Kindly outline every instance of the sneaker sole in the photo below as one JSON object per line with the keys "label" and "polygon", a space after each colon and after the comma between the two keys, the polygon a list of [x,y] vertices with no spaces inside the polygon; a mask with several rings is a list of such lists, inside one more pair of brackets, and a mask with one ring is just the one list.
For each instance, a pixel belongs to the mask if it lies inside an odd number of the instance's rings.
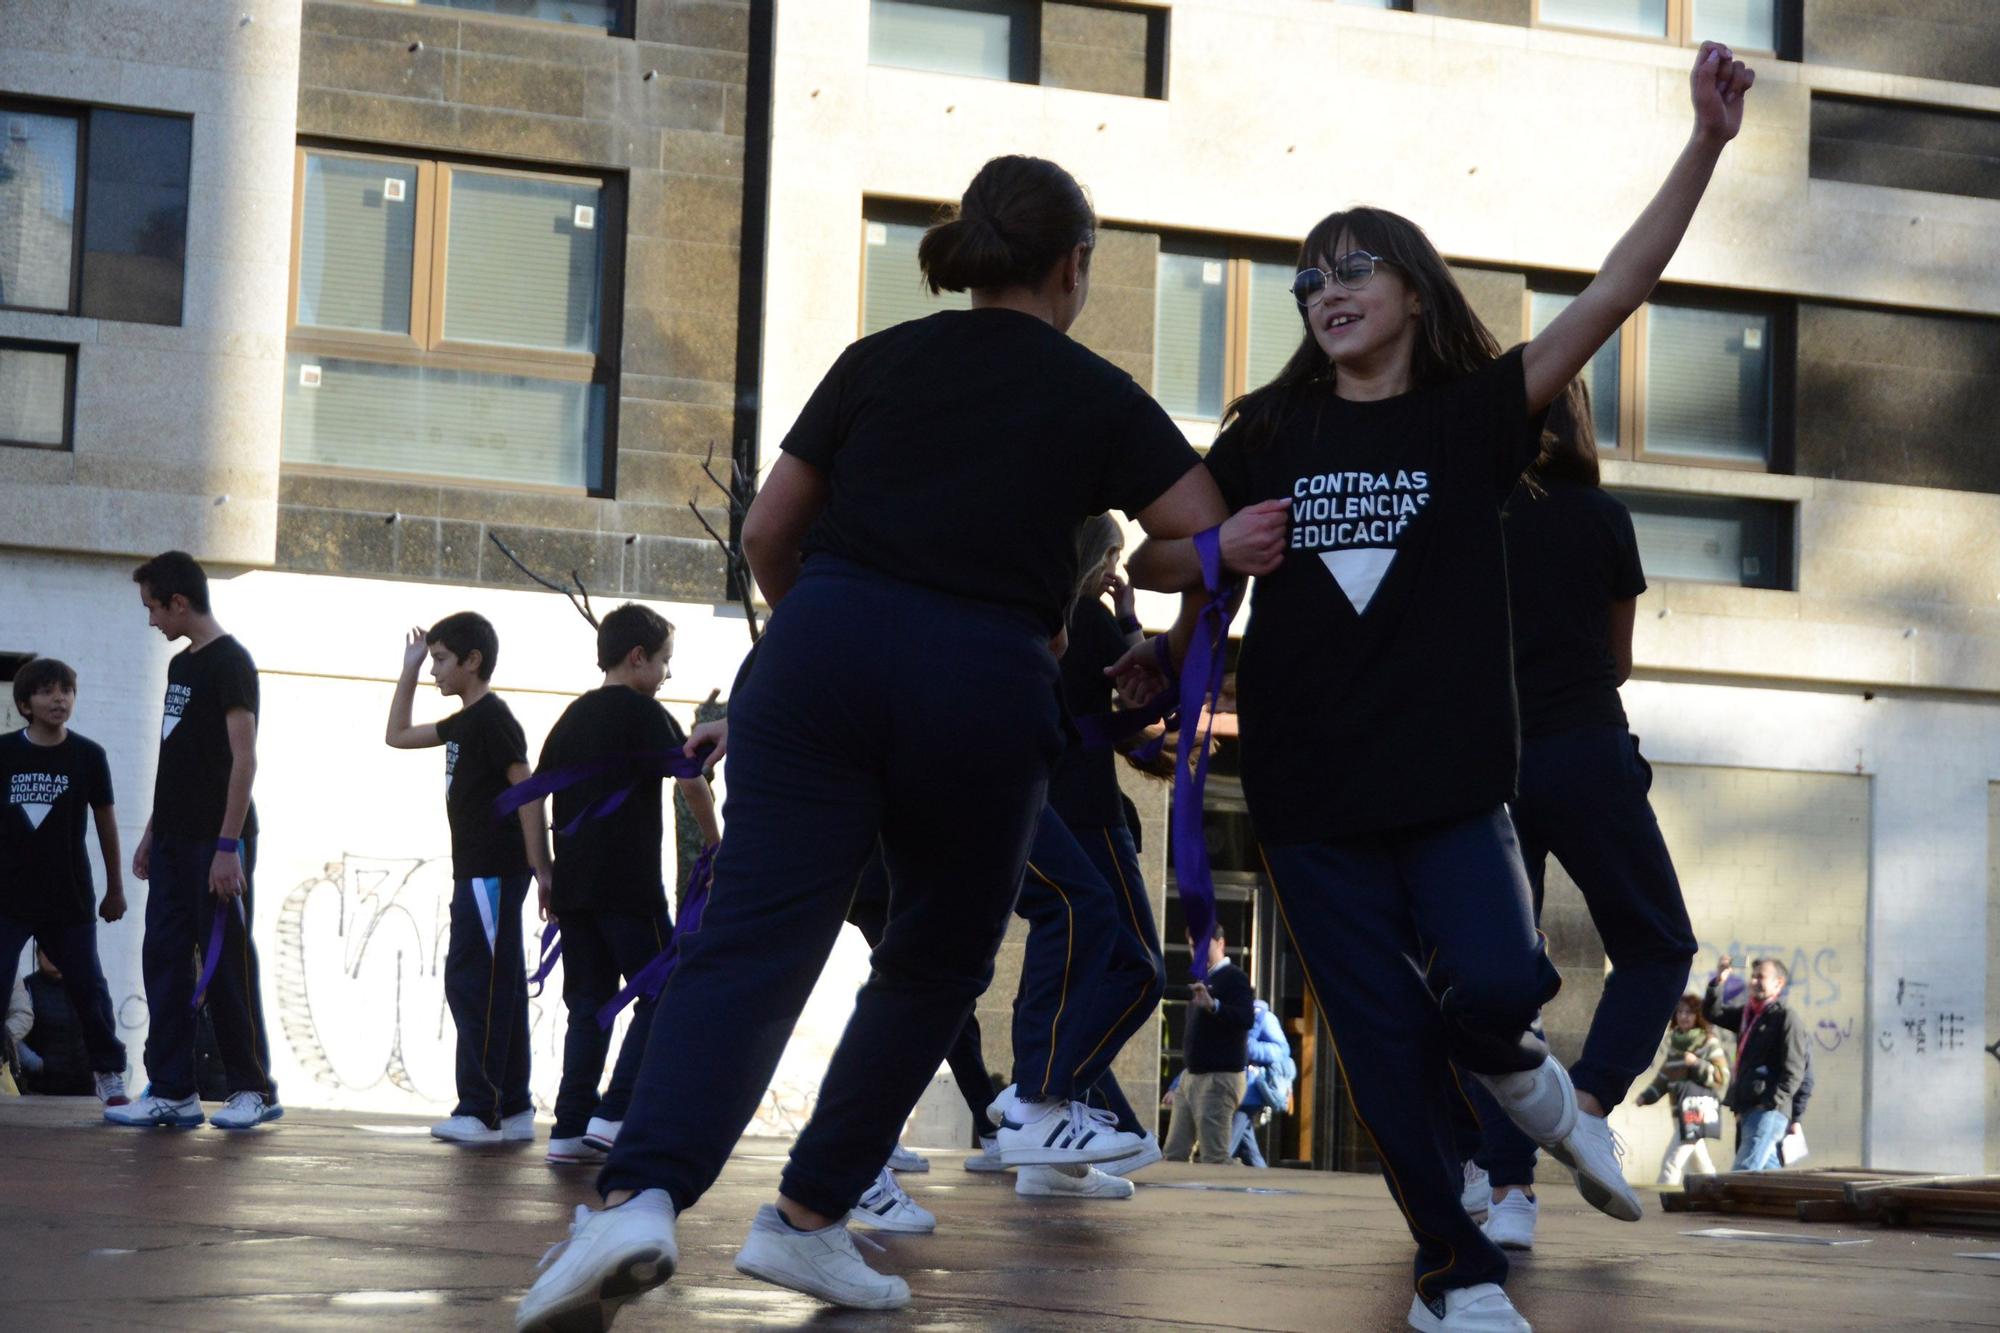
{"label": "sneaker sole", "polygon": [[599,1153],[608,1154],[612,1151],[614,1144],[612,1140],[604,1139],[586,1134],[583,1139],[587,1146],[596,1149]]}
{"label": "sneaker sole", "polygon": [[1013,1149],[1001,1149],[998,1154],[1003,1164],[1009,1167],[1028,1165],[1072,1166],[1100,1164],[1133,1155],[1129,1149],[1114,1146],[1104,1149],[1054,1149],[1035,1146]]}
{"label": "sneaker sole", "polygon": [[216,1128],[228,1132],[245,1132],[266,1123],[282,1119],[284,1114],[283,1107],[274,1108],[251,1123],[241,1125],[224,1123],[218,1119],[211,1119],[210,1123]]}
{"label": "sneaker sole", "polygon": [[128,1121],[113,1119],[108,1116],[104,1117],[104,1123],[121,1128],[146,1129],[192,1129],[201,1127],[207,1122],[205,1116],[197,1115],[191,1118],[180,1118],[169,1120]]}
{"label": "sneaker sole", "polygon": [[646,1245],[618,1259],[610,1272],[599,1281],[594,1291],[584,1290],[529,1320],[516,1323],[517,1333],[607,1333],[618,1311],[625,1303],[670,1280],[676,1269],[676,1256],[656,1245]]}
{"label": "sneaker sole", "polygon": [[850,1223],[874,1230],[898,1234],[923,1235],[933,1234],[937,1228],[935,1220],[927,1225],[900,1224],[887,1221],[856,1210],[849,1213],[845,1220]]}
{"label": "sneaker sole", "polygon": [[1094,1199],[1129,1200],[1134,1194],[1121,1191],[1116,1192],[1091,1189],[1075,1190],[1053,1189],[1041,1186],[1024,1187],[1017,1182],[1016,1191],[1018,1197],[1031,1198]]}
{"label": "sneaker sole", "polygon": [[891,1170],[899,1174],[920,1174],[929,1172],[932,1167],[927,1159],[917,1158],[914,1165],[899,1166],[892,1160],[889,1164]]}
{"label": "sneaker sole", "polygon": [[1633,1223],[1643,1220],[1643,1207],[1629,1189],[1616,1190],[1579,1168],[1572,1154],[1559,1144],[1544,1147],[1554,1159],[1570,1171],[1580,1196],[1598,1211],[1617,1220]]}
{"label": "sneaker sole", "polygon": [[436,1141],[459,1147],[492,1147],[501,1145],[505,1140],[497,1134],[489,1138],[477,1138],[440,1134],[433,1131],[431,1137]]}
{"label": "sneaker sole", "polygon": [[1108,1174],[1125,1177],[1163,1160],[1163,1151],[1157,1143],[1153,1143],[1127,1158],[1114,1159],[1098,1168]]}
{"label": "sneaker sole", "polygon": [[743,1259],[739,1256],[734,1263],[736,1271],[783,1288],[799,1292],[842,1308],[866,1310],[891,1310],[903,1308],[909,1301],[909,1296],[866,1299],[853,1299],[837,1296],[822,1288],[817,1288],[794,1277]]}

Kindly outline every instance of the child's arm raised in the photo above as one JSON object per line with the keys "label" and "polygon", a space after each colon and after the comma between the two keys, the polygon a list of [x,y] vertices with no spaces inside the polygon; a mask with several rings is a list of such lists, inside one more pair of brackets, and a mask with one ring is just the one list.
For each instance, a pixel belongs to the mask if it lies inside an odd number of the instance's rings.
{"label": "child's arm raised", "polygon": [[435,747],[442,743],[435,724],[411,725],[411,715],[419,671],[428,654],[425,632],[421,627],[411,629],[405,643],[402,669],[392,699],[384,740],[390,747],[406,749]]}
{"label": "child's arm raised", "polygon": [[1720,43],[1706,42],[1700,48],[1691,78],[1695,125],[1689,140],[1655,197],[1606,257],[1596,278],[1524,351],[1523,362],[1530,413],[1548,406],[1624,321],[1648,298],[1682,239],[1724,147],[1741,129],[1744,98],[1756,75]]}

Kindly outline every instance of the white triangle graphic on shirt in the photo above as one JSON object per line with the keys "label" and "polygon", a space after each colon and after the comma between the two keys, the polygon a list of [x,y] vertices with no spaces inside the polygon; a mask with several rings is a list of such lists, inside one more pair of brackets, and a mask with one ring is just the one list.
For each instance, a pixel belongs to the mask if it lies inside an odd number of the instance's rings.
{"label": "white triangle graphic on shirt", "polygon": [[38,829],[52,809],[52,805],[45,803],[24,803],[19,806],[28,819],[32,828]]}
{"label": "white triangle graphic on shirt", "polygon": [[181,721],[180,715],[169,715],[163,717],[161,733],[161,738],[165,740]]}
{"label": "white triangle graphic on shirt", "polygon": [[1398,553],[1392,548],[1359,548],[1320,553],[1320,558],[1339,585],[1358,614],[1365,611]]}

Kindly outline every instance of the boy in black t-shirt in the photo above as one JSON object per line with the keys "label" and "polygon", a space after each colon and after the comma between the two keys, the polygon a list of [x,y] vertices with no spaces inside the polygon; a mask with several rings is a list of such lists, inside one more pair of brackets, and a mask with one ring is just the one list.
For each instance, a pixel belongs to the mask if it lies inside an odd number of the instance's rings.
{"label": "boy in black t-shirt", "polygon": [[[635,769],[619,769],[569,785],[553,795],[556,836],[551,913],[561,923],[564,1004],[569,1012],[563,1071],[548,1155],[551,1164],[598,1162],[617,1137],[645,1048],[656,1002],[639,999],[605,1094],[597,1095],[610,1040],[596,1015],[635,974],[666,947],[673,930],[666,908],[662,861],[665,819],[660,780]],[[673,651],[673,626],[649,608],[630,602],[605,615],[598,632],[598,663],[605,673],[602,687],[580,696],[563,712],[545,742],[536,771],[540,774],[623,756],[645,757],[682,749],[688,739],[677,721],[655,700]],[[706,846],[720,840],[712,797],[704,778],[677,780]]]}
{"label": "boy in black t-shirt", "polygon": [[[104,749],[67,728],[75,702],[77,677],[72,667],[51,658],[36,658],[19,667],[12,683],[15,703],[29,725],[0,740],[0,918],[0,995],[11,995],[24,943],[33,937],[58,970],[82,1031],[97,1096],[108,1107],[128,1104],[123,1082],[127,1051],[117,1037],[109,993],[99,964],[94,916],[115,923],[126,911],[110,774]],[[85,846],[86,821],[94,817],[106,873],[106,895],[98,906]]]}
{"label": "boy in black t-shirt", "polygon": [[[150,1095],[106,1112],[107,1122],[133,1126],[193,1127],[204,1123],[194,1070],[196,976],[188,961],[198,948],[210,980],[205,994],[231,1094],[211,1122],[220,1129],[248,1129],[283,1115],[271,1082],[257,959],[250,937],[257,826],[252,793],[260,690],[254,661],[211,615],[205,571],[189,554],[170,550],[133,571],[151,625],[170,641],[186,637],[190,646],[169,662],[153,811],[132,862],[135,877],[149,881],[142,957],[150,1024],[144,1056],[152,1087]],[[220,952],[214,952],[215,913],[222,913]]]}
{"label": "boy in black t-shirt", "polygon": [[[462,611],[409,634],[384,739],[394,749],[445,747],[446,805],[452,840],[454,883],[444,989],[457,1032],[457,1104],[451,1117],[431,1128],[434,1138],[466,1145],[532,1140],[534,1114],[529,1088],[529,1031],[521,914],[531,876],[539,882],[545,916],[551,879],[540,803],[522,807],[518,824],[494,818],[494,798],[530,775],[524,733],[505,702],[490,689],[499,646],[493,625],[476,613]],[[460,711],[434,724],[410,724],[418,671],[427,657],[440,694],[461,700]]]}

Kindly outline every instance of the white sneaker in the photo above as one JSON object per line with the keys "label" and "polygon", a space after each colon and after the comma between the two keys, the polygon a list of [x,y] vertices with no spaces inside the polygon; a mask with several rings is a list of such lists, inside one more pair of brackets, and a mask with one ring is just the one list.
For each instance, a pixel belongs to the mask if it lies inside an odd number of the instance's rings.
{"label": "white sneaker", "polygon": [[535,1136],[535,1112],[531,1108],[502,1119],[499,1133],[504,1142],[531,1142]]}
{"label": "white sneaker", "polygon": [[901,1277],[875,1272],[863,1261],[844,1222],[811,1231],[799,1231],[782,1218],[773,1204],[764,1204],[757,1212],[745,1242],[733,1262],[738,1272],[848,1308],[893,1310],[909,1303],[909,1288]]}
{"label": "white sneaker", "polygon": [[613,1146],[622,1126],[622,1119],[615,1121],[592,1116],[582,1137],[585,1144],[601,1153],[608,1154]]}
{"label": "white sneaker", "polygon": [[876,1181],[847,1215],[847,1220],[881,1230],[914,1234],[929,1234],[936,1230],[937,1219],[932,1213],[918,1205],[903,1191],[890,1168],[885,1166],[880,1172]]}
{"label": "white sneaker", "polygon": [[1539,1210],[1538,1200],[1516,1187],[1503,1197],[1494,1199],[1487,1217],[1481,1228],[1489,1240],[1502,1249],[1514,1251],[1532,1251]]}
{"label": "white sneaker", "polygon": [[1462,1164],[1463,1180],[1461,1199],[1461,1207],[1473,1221],[1482,1222],[1487,1218],[1492,1200],[1489,1174],[1473,1160],[1467,1160]]}
{"label": "white sneaker", "polygon": [[977,1173],[1001,1173],[1008,1169],[1006,1163],[1000,1159],[996,1135],[979,1135],[978,1140],[981,1150],[967,1157],[963,1164],[965,1171]]}
{"label": "white sneaker", "polygon": [[1010,1084],[999,1093],[987,1108],[986,1115],[991,1124],[997,1127],[1007,1118],[1017,1100],[1017,1086]]}
{"label": "white sneaker", "polygon": [[1141,1135],[1141,1146],[1129,1156],[1101,1163],[1099,1169],[1105,1174],[1116,1177],[1129,1177],[1135,1173],[1162,1160],[1163,1153],[1156,1136],[1150,1132]]}
{"label": "white sneaker", "polygon": [[1550,1055],[1534,1070],[1495,1076],[1480,1074],[1475,1075],[1494,1097],[1503,1111],[1528,1138],[1549,1149],[1567,1137],[1574,1129],[1579,1113],[1572,1084],[1564,1067]]}
{"label": "white sneaker", "polygon": [[1016,1177],[1016,1194],[1025,1197],[1076,1197],[1126,1199],[1133,1197],[1136,1187],[1130,1180],[1094,1166],[1068,1167],[1030,1165],[1019,1168]]}
{"label": "white sneaker", "polygon": [[456,1115],[432,1126],[430,1132],[433,1138],[456,1144],[471,1146],[481,1146],[501,1143],[503,1138],[502,1131],[491,1127],[477,1117],[466,1115]]}
{"label": "white sneaker", "polygon": [[104,1109],[104,1120],[111,1124],[133,1127],[194,1128],[206,1122],[199,1099],[193,1095],[177,1100],[144,1095],[140,1099]]}
{"label": "white sneaker", "polygon": [[1444,1294],[1442,1316],[1415,1296],[1407,1320],[1410,1327],[1432,1333],[1532,1333],[1532,1327],[1514,1308],[1500,1286],[1489,1283],[1449,1290]]}
{"label": "white sneaker", "polygon": [[231,1095],[223,1108],[210,1117],[210,1123],[217,1128],[227,1130],[247,1130],[264,1123],[282,1118],[285,1108],[260,1093],[242,1090]]}
{"label": "white sneaker", "polygon": [[1545,1145],[1551,1156],[1571,1169],[1580,1195],[1600,1212],[1621,1221],[1638,1222],[1643,1218],[1643,1205],[1624,1177],[1622,1140],[1610,1128],[1606,1118],[1580,1112],[1572,1132],[1558,1143]]}
{"label": "white sneaker", "polygon": [[892,1152],[888,1160],[888,1168],[893,1171],[907,1173],[926,1173],[932,1168],[929,1160],[899,1143]]}
{"label": "white sneaker", "polygon": [[538,1265],[542,1273],[518,1306],[515,1324],[517,1333],[570,1333],[608,1329],[620,1305],[671,1278],[676,1268],[675,1214],[664,1190],[652,1189],[641,1192],[621,1206],[594,1211],[578,1205],[568,1239],[550,1248]]}
{"label": "white sneaker", "polygon": [[1015,1101],[995,1136],[1000,1159],[1009,1166],[1034,1165],[1081,1165],[1133,1156],[1142,1146],[1142,1136],[1117,1130],[1093,1118],[1082,1103],[1058,1101],[1035,1103]]}
{"label": "white sneaker", "polygon": [[552,1165],[599,1164],[604,1160],[605,1153],[589,1144],[586,1138],[581,1136],[565,1138],[550,1137],[546,1160]]}
{"label": "white sneaker", "polygon": [[122,1074],[113,1072],[98,1072],[93,1074],[94,1092],[101,1103],[107,1107],[128,1105],[131,1100],[126,1093]]}

